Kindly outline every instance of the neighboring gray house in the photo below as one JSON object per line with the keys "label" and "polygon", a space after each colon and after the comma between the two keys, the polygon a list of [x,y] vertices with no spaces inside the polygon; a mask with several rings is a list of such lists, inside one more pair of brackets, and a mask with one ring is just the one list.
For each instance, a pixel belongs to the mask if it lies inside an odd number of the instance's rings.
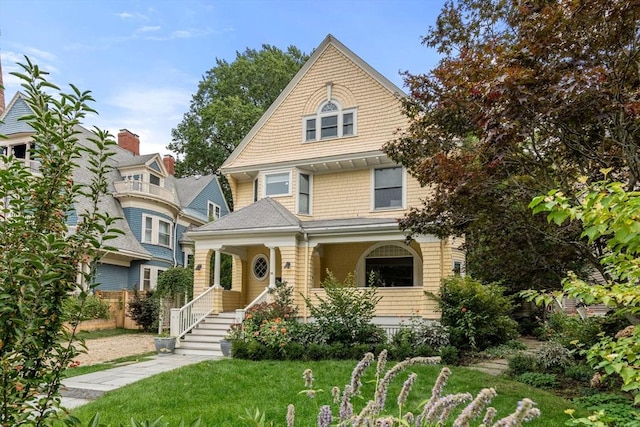
{"label": "neighboring gray house", "polygon": [[[183,236],[186,230],[200,226],[227,214],[229,210],[217,178],[213,175],[178,178],[174,177],[174,159],[169,155],[162,157],[158,154],[139,155],[140,140],[136,135],[123,128],[117,136],[118,146],[114,148],[115,154],[111,159],[115,168],[109,174],[109,194],[101,200],[101,210],[121,219],[115,225],[125,233],[110,241],[109,245],[117,249],[104,254],[96,276],[100,290],[135,289],[155,289],[159,273],[174,266],[187,265],[193,254],[193,242]],[[0,139],[0,153],[12,154],[29,165],[32,173],[38,173],[38,161],[30,158],[31,136],[34,131],[27,123],[18,119],[31,112],[21,93],[17,93],[0,117],[0,133],[9,139]],[[91,178],[85,159],[79,159],[79,166],[74,173],[74,180],[79,183],[88,183]],[[67,222],[71,231],[76,226],[78,215],[85,209],[80,202],[72,212],[68,213]],[[80,126],[80,143],[84,143],[93,133]]]}

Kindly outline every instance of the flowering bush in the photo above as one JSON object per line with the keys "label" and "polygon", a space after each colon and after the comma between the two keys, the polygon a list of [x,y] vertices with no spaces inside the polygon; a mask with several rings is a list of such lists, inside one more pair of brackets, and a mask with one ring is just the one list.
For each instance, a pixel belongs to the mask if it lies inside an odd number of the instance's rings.
{"label": "flowering bush", "polygon": [[278,317],[278,318],[271,320],[263,320],[259,326],[255,329],[255,324],[249,323],[244,332],[249,339],[255,340],[269,347],[285,347],[287,343],[289,343],[291,339],[289,331],[289,322]]}
{"label": "flowering bush", "polygon": [[513,307],[511,298],[503,295],[505,289],[495,284],[484,285],[468,276],[454,276],[443,280],[439,295],[428,293],[427,295],[436,301],[442,314],[441,324],[449,328],[451,344],[462,350],[482,350],[488,347],[501,344],[517,337],[517,323],[509,317]]}

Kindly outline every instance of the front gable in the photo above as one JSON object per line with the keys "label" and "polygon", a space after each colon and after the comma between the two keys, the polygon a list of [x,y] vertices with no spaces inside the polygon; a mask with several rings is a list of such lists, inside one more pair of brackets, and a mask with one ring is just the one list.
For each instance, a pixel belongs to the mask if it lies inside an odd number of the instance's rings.
{"label": "front gable", "polygon": [[[343,45],[329,35],[288,86],[225,163],[222,168],[224,173],[265,169],[288,162],[294,164],[299,160],[341,156],[350,157],[359,153],[379,151],[386,142],[392,139],[394,130],[406,125],[407,121],[401,110],[401,90],[374,70]],[[334,110],[337,118],[337,129],[332,130],[337,134],[326,137],[321,136],[323,122],[321,116],[331,115]],[[310,139],[308,121],[315,123],[316,136]]]}
{"label": "front gable", "polygon": [[19,134],[30,134],[35,132],[33,128],[24,120],[20,120],[21,117],[33,114],[33,112],[24,99],[24,95],[18,92],[13,98],[0,118],[3,122],[0,122],[0,135],[9,136]]}

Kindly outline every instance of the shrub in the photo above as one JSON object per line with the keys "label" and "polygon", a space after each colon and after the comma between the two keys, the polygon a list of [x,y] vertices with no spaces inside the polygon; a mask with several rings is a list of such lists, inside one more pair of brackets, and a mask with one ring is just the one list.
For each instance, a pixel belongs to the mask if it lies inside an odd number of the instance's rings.
{"label": "shrub", "polygon": [[597,411],[598,419],[606,425],[632,427],[636,427],[640,426],[640,414],[636,407],[633,406],[632,400],[619,394],[607,393],[598,393],[592,395],[573,399],[573,403],[589,411]]}
{"label": "shrub", "polygon": [[562,312],[557,312],[549,315],[546,320],[543,326],[538,332],[541,339],[556,341],[568,348],[575,341],[583,344],[587,346],[591,346],[600,340],[599,334],[602,330],[601,325],[601,319],[594,317],[583,319],[578,314],[569,314]]}
{"label": "shrub", "polygon": [[318,298],[319,303],[315,306],[310,299],[305,298],[305,302],[309,309],[311,314],[323,335],[323,342],[340,343],[348,345],[359,344],[373,344],[386,340],[386,335],[383,330],[371,324],[375,311],[376,305],[380,299],[376,294],[376,288],[372,287],[364,289],[356,287],[352,275],[348,276],[342,284],[330,271],[322,285],[326,292],[326,298]]}
{"label": "shrub", "polygon": [[446,346],[440,349],[440,355],[442,364],[453,365],[459,365],[459,352],[457,348],[453,346]]}
{"label": "shrub", "polygon": [[516,376],[526,372],[531,372],[536,371],[538,367],[537,363],[538,363],[537,357],[533,355],[525,353],[518,353],[509,359],[508,366],[508,371],[509,375]]}
{"label": "shrub", "polygon": [[539,367],[545,370],[561,371],[572,363],[572,355],[571,351],[560,344],[552,341],[544,344],[536,351],[536,355]]}
{"label": "shrub", "polygon": [[153,291],[146,291],[144,292],[134,291],[133,300],[128,305],[128,314],[144,332],[151,332],[158,326],[159,314],[159,301],[155,296]]}
{"label": "shrub", "polygon": [[449,344],[449,333],[447,328],[438,322],[430,321],[414,317],[407,323],[402,323],[399,330],[392,336],[391,342],[395,345],[401,345],[408,344],[416,346],[427,345],[437,350]]}
{"label": "shrub", "polygon": [[490,347],[477,354],[480,358],[481,357],[492,359],[505,359],[511,357],[520,352],[520,350],[526,350],[526,345],[518,340],[512,340],[494,347]]}
{"label": "shrub", "polygon": [[552,388],[557,386],[558,384],[557,378],[555,374],[535,372],[525,372],[520,374],[515,377],[517,381],[539,388]]}
{"label": "shrub", "polygon": [[564,371],[564,375],[569,378],[577,381],[585,383],[589,383],[595,373],[595,371],[590,367],[586,365],[582,364],[567,366]]}
{"label": "shrub", "polygon": [[110,319],[109,303],[105,301],[101,298],[94,295],[83,296],[72,297],[64,301],[65,319],[74,319],[83,321],[97,319]]}
{"label": "shrub", "polygon": [[243,322],[243,327],[249,335],[254,332],[260,329],[261,325],[265,322],[270,322],[279,319],[286,321],[293,320],[298,310],[293,306],[292,293],[292,288],[287,286],[286,282],[277,281],[274,289],[270,289],[269,292],[273,299],[270,303],[265,302],[257,304],[249,309],[245,314]]}
{"label": "shrub", "polygon": [[506,342],[517,337],[517,323],[508,316],[513,308],[511,297],[504,296],[504,288],[495,284],[484,285],[468,276],[455,276],[443,279],[439,295],[428,293],[426,294],[436,301],[442,314],[441,323],[449,328],[451,344],[462,350],[479,350]]}

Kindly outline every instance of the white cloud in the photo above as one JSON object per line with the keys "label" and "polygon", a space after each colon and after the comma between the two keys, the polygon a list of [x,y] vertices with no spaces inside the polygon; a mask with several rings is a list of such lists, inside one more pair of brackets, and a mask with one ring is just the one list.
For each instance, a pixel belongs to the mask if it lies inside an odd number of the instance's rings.
{"label": "white cloud", "polygon": [[172,33],[172,38],[189,38],[192,36],[192,32],[185,30],[177,30]]}
{"label": "white cloud", "polygon": [[159,26],[144,26],[136,30],[136,33],[142,33],[158,31],[162,28]]}
{"label": "white cloud", "polygon": [[182,119],[183,114],[187,111],[192,94],[186,90],[171,87],[159,88],[151,88],[135,87],[128,89],[124,89],[112,96],[99,106],[100,116],[94,116],[87,120],[87,124],[108,130],[116,137],[119,130],[125,128],[140,136],[141,143],[140,150],[142,154],[154,153],[167,154],[171,152],[166,148],[171,141],[171,129],[176,127]]}

